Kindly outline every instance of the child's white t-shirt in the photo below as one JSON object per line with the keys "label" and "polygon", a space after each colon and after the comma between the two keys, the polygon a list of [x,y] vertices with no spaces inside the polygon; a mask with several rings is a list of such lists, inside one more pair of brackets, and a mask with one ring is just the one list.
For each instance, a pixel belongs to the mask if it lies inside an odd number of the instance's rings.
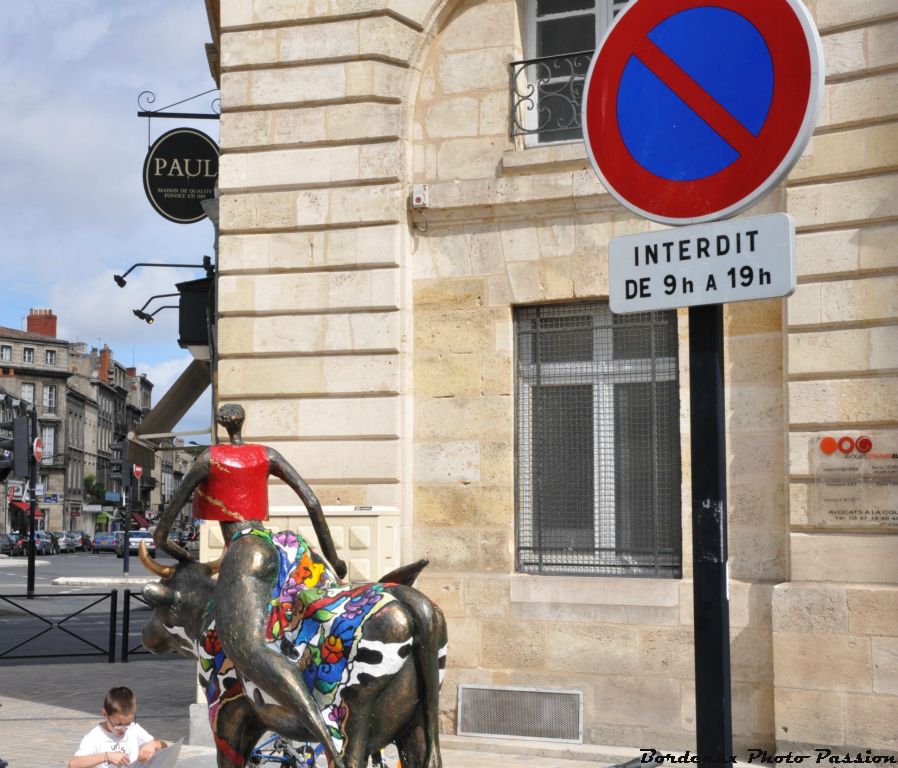
{"label": "child's white t-shirt", "polygon": [[[140,746],[153,740],[152,736],[137,723],[133,723],[124,734],[112,734],[101,725],[96,725],[82,740],[74,756],[92,755],[107,752],[121,752],[127,754],[131,762],[137,761]],[[105,768],[111,765],[104,761],[101,765]]]}

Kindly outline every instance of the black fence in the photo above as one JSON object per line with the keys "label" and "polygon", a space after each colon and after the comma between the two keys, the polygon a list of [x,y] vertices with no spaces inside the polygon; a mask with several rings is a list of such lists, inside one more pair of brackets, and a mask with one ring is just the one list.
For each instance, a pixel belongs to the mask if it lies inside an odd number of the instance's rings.
{"label": "black fence", "polygon": [[115,662],[117,641],[120,649],[119,660],[126,663],[130,656],[150,653],[140,642],[140,632],[151,610],[141,594],[125,588],[119,617],[119,589],[113,589],[108,592],[84,592],[64,594],[37,594],[30,598],[26,595],[0,595],[0,663],[11,660],[80,657],[103,657],[110,663]]}

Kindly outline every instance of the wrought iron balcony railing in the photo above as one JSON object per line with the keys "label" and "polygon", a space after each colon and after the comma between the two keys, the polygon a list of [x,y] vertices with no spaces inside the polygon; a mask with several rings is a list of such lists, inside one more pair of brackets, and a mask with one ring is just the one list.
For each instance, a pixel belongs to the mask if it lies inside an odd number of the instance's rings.
{"label": "wrought iron balcony railing", "polygon": [[584,51],[560,56],[549,56],[523,61],[512,62],[510,66],[511,94],[511,136],[533,137],[532,141],[539,143],[579,140],[582,134],[581,109],[584,81],[594,51]]}

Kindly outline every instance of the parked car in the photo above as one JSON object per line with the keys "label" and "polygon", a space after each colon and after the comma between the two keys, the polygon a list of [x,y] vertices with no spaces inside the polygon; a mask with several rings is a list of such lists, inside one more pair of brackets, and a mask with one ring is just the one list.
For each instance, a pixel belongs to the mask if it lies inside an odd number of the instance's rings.
{"label": "parked car", "polygon": [[[156,548],[152,536],[148,531],[142,530],[138,530],[129,532],[129,553],[136,555],[141,541],[145,541],[148,553],[151,557],[155,558],[155,552]],[[122,558],[124,547],[124,537],[122,536],[117,543],[115,549],[117,557]]]}
{"label": "parked car", "polygon": [[4,533],[0,535],[0,555],[4,555],[13,556],[17,554],[22,554],[23,549],[19,547],[19,538],[17,534]]}
{"label": "parked car", "polygon": [[91,543],[91,549],[94,553],[105,552],[115,552],[116,548],[121,532],[96,532]]}
{"label": "parked car", "polygon": [[50,533],[55,542],[57,553],[68,553],[74,551],[71,543],[65,531],[52,531]]}
{"label": "parked car", "polygon": [[19,532],[14,532],[9,535],[11,540],[15,540],[14,551],[10,554],[15,555],[23,555],[27,554],[27,534],[17,533]]}
{"label": "parked car", "polygon": [[44,530],[35,530],[35,555],[48,555],[57,554],[59,550],[58,545],[54,537],[48,532]]}
{"label": "parked car", "polygon": [[87,551],[90,547],[90,539],[86,535],[79,531],[68,531],[64,533],[69,543],[71,551]]}

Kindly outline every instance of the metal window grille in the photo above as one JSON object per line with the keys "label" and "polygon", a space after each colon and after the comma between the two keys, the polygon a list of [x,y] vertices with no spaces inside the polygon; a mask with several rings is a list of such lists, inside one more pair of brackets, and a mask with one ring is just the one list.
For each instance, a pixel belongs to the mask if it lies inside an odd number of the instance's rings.
{"label": "metal window grille", "polygon": [[530,573],[679,578],[681,574],[681,501],[677,328],[675,311],[614,315],[605,302],[582,302],[570,304],[520,308],[515,312],[517,569]]}

